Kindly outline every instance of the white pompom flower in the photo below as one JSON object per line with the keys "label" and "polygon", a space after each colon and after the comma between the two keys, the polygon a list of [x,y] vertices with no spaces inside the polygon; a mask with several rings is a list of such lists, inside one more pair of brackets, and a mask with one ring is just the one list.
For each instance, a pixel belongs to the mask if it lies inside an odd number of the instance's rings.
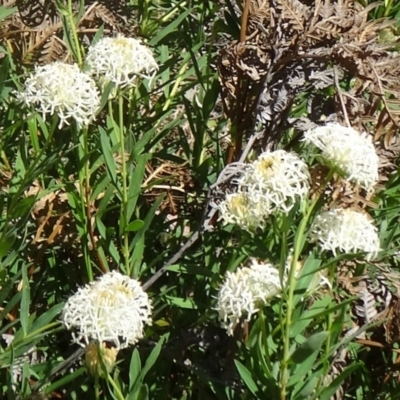
{"label": "white pompom flower", "polygon": [[102,276],[97,280],[78,290],[65,304],[62,314],[62,320],[67,329],[72,330],[73,341],[83,347],[87,346],[91,340],[101,342],[111,342],[117,350],[124,348],[137,342],[144,334],[144,328],[146,324],[151,324],[151,302],[138,281],[114,271]]}
{"label": "white pompom flower", "polygon": [[101,39],[93,46],[89,48],[86,59],[90,73],[100,79],[102,83],[113,82],[119,87],[123,88],[136,86],[137,77],[152,79],[159,66],[156,62],[150,49],[134,38],[128,38],[121,36],[114,38],[105,37]]}
{"label": "white pompom flower", "polygon": [[278,150],[273,152],[264,152],[251,164],[247,166],[243,175],[238,181],[239,185],[239,190],[246,191],[251,199],[257,200],[262,199],[262,206],[266,215],[279,211],[287,213],[292,209],[298,199],[306,197],[309,191],[309,185],[310,177],[307,165],[295,154],[282,150]]}
{"label": "white pompom flower", "polygon": [[237,185],[237,193],[227,193],[224,201],[219,204],[220,219],[227,223],[236,224],[241,228],[252,232],[258,228],[264,228],[267,221],[272,213],[282,213],[286,214],[293,208],[297,201],[305,198],[308,194],[310,177],[307,165],[296,155],[282,150],[262,153],[253,163],[236,166],[238,176],[233,180]]}
{"label": "white pompom flower", "polygon": [[270,263],[260,264],[252,259],[252,265],[248,267],[240,267],[236,272],[226,272],[225,280],[219,290],[216,310],[219,312],[219,318],[229,335],[233,335],[234,326],[241,321],[250,321],[252,315],[258,312],[260,307],[266,304],[271,298],[280,294],[282,290],[282,287],[279,276],[279,270]]}
{"label": "white pompom flower", "polygon": [[310,234],[310,242],[318,242],[322,250],[331,250],[335,256],[338,251],[345,253],[365,252],[367,260],[375,259],[380,249],[380,243],[377,229],[366,215],[362,213],[348,209],[335,209],[321,213],[316,217],[311,227]]}
{"label": "white pompom flower", "polygon": [[250,198],[248,194],[244,192],[239,192],[235,193],[226,194],[225,199],[218,206],[220,217],[225,224],[233,224],[237,225],[241,228],[250,232],[260,228],[264,227],[266,214],[261,199]]}
{"label": "white pompom flower", "polygon": [[76,64],[72,65],[59,62],[36,67],[34,72],[26,79],[23,91],[16,93],[16,98],[18,102],[22,103],[28,107],[34,108],[37,112],[41,113],[44,120],[47,115],[58,114],[60,119],[59,128],[61,128],[64,124],[69,125],[71,120],[75,120],[79,127],[86,126],[93,120],[100,105],[100,99],[98,90],[96,84],[90,76],[82,72]]}
{"label": "white pompom flower", "polygon": [[304,140],[306,144],[311,143],[322,151],[322,156],[327,162],[336,167],[344,178],[361,186],[370,192],[378,180],[378,169],[379,159],[374,146],[365,134],[361,134],[351,127],[345,127],[335,123],[331,123],[308,131],[306,131]]}

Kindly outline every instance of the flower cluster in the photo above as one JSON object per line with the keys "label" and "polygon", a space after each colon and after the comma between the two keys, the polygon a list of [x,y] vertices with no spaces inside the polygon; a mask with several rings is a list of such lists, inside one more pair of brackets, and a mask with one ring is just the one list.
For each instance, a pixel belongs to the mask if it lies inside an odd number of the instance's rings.
{"label": "flower cluster", "polygon": [[294,154],[281,150],[263,153],[251,164],[246,165],[241,175],[237,180],[238,186],[238,192],[234,194],[228,194],[225,200],[219,206],[220,214],[225,223],[235,223],[244,229],[253,230],[258,227],[263,227],[268,217],[275,212],[288,213],[293,207],[298,199],[304,198],[308,194],[309,188],[309,173],[306,164]]}
{"label": "flower cluster", "polygon": [[152,307],[147,295],[143,290],[139,282],[114,271],[104,275],[97,280],[82,288],[67,301],[62,314],[62,320],[67,329],[76,329],[72,334],[74,342],[84,347],[89,344],[90,340],[95,340],[99,342],[112,342],[116,349],[121,349],[135,343],[142,337],[145,324],[151,324],[151,313]]}
{"label": "flower cluster", "polygon": [[370,192],[378,179],[378,166],[379,160],[374,147],[370,140],[352,128],[342,126],[338,124],[331,123],[324,126],[318,127],[305,133],[305,143],[311,143],[322,151],[322,157],[330,164],[337,168],[340,173],[348,180],[360,185]]}
{"label": "flower cluster", "polygon": [[[71,65],[60,62],[55,62],[47,65],[36,67],[35,71],[26,79],[23,91],[16,93],[17,101],[40,112],[42,116],[58,114],[60,120],[59,127],[69,124],[71,120],[76,120],[78,127],[86,126],[93,120],[100,105],[100,97],[95,81],[87,74],[81,71],[77,65]],[[103,85],[109,82],[113,82],[119,87],[130,87],[135,86],[137,77],[151,78],[158,68],[150,49],[143,45],[137,39],[120,37],[114,38],[104,38],[89,49],[86,61],[90,69],[89,73],[97,78],[99,83]]]}
{"label": "flower cluster", "polygon": [[261,201],[255,201],[255,197],[251,198],[246,192],[238,192],[236,193],[232,193],[226,194],[225,200],[219,205],[219,209],[220,215],[226,224],[236,224],[242,229],[249,231],[253,231],[259,227],[264,227],[265,223],[265,213]]}
{"label": "flower cluster", "polygon": [[138,76],[144,78],[151,78],[157,70],[158,66],[154,58],[150,49],[140,43],[140,41],[133,38],[127,38],[120,36],[116,38],[101,38],[94,46],[90,47],[86,59],[86,61],[90,69],[90,73],[98,78],[102,78],[107,82],[112,82],[121,87],[134,87]]}
{"label": "flower cluster", "polygon": [[87,126],[94,118],[97,110],[100,104],[100,97],[95,82],[86,74],[80,71],[77,65],[71,65],[60,62],[55,62],[47,65],[36,67],[35,71],[29,76],[25,82],[25,90],[16,94],[17,100],[29,107],[33,107],[45,117],[47,114],[51,115],[58,114],[60,121],[59,125],[60,129],[64,124],[69,124],[71,119],[76,121],[79,126]]}
{"label": "flower cluster", "polygon": [[366,259],[369,260],[375,258],[380,249],[380,244],[377,229],[370,221],[365,214],[348,209],[335,209],[321,213],[316,217],[310,231],[310,240],[313,242],[318,242],[320,246],[323,250],[330,250],[336,255],[337,250],[347,253],[363,252],[367,253]]}
{"label": "flower cluster", "polygon": [[266,304],[269,299],[281,293],[282,287],[279,276],[279,272],[277,268],[270,264],[259,264],[253,260],[251,267],[241,267],[235,272],[227,272],[225,280],[220,289],[218,295],[218,304],[216,309],[219,313],[219,317],[229,334],[232,335],[235,325],[239,322],[242,317],[245,317],[244,321],[250,321],[252,315],[256,313],[262,305]]}
{"label": "flower cluster", "polygon": [[248,192],[250,197],[261,198],[267,214],[270,214],[278,210],[287,213],[293,208],[297,198],[303,198],[308,194],[310,176],[306,165],[297,155],[282,150],[278,150],[270,153],[266,152],[261,154],[255,162],[247,166],[242,178],[239,181],[240,189]]}

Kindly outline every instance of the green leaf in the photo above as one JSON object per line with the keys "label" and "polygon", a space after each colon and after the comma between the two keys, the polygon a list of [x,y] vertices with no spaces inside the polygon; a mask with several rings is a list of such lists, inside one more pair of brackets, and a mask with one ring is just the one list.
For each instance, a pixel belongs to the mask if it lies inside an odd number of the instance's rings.
{"label": "green leaf", "polygon": [[[354,303],[354,301],[358,299],[357,297],[351,297],[353,298],[346,299],[346,300],[327,309],[320,311],[319,312],[318,308],[315,309],[313,308],[309,310],[306,310],[303,314],[296,322],[302,321],[305,320],[315,320],[319,318],[324,317],[335,312],[340,311],[344,308]],[[329,296],[325,296],[326,300],[332,303],[332,298]],[[321,299],[321,303],[322,302],[324,298]]]}
{"label": "green leaf", "polygon": [[312,287],[314,282],[318,282],[319,280],[318,274],[321,269],[321,260],[315,258],[312,253],[307,259],[304,265],[301,270],[296,282],[294,300],[293,300],[295,305],[303,298],[305,293]]}
{"label": "green leaf", "polygon": [[37,199],[33,196],[29,196],[28,198],[22,199],[17,203],[12,211],[12,214],[13,218],[22,218],[26,216],[26,214],[28,214],[36,200]]}
{"label": "green leaf", "polygon": [[[13,296],[11,300],[7,301],[6,305],[5,305],[4,309],[1,310],[0,315],[0,319],[3,321],[6,316],[13,308],[17,306],[17,305],[20,301],[22,296],[22,294],[20,291]],[[0,293],[2,296],[3,294],[3,289]]]}
{"label": "green leaf", "polygon": [[39,329],[44,327],[48,324],[53,321],[53,320],[62,310],[65,304],[61,303],[54,306],[48,310],[43,314],[36,319],[32,325],[29,332],[33,332]]}
{"label": "green leaf", "polygon": [[76,382],[79,376],[87,374],[87,371],[85,367],[82,367],[72,372],[64,374],[64,376],[59,380],[46,387],[42,390],[44,395],[45,394],[50,394],[58,390],[59,388],[66,387],[68,383],[75,381]]}
{"label": "green leaf", "polygon": [[144,225],[144,221],[140,220],[136,220],[130,223],[129,223],[125,230],[128,231],[135,232],[140,230]]}
{"label": "green leaf", "polygon": [[[100,177],[96,181],[94,185],[93,186],[93,190],[91,194],[90,199],[92,202],[97,202],[95,201],[99,198],[100,194],[102,199],[104,193],[107,189],[108,188],[111,181],[111,180],[107,173],[100,175]],[[95,172],[91,168],[90,174],[91,176]],[[103,164],[101,160],[100,165],[100,167],[103,167]]]}
{"label": "green leaf", "polygon": [[142,385],[141,386],[139,392],[137,396],[137,400],[148,400],[149,396],[149,390],[148,385],[144,384]]}
{"label": "green leaf", "polygon": [[303,333],[307,326],[317,319],[317,315],[326,311],[330,304],[332,304],[332,298],[330,295],[326,295],[321,298],[316,300],[308,309],[304,309],[304,303],[298,303],[294,311],[293,316],[293,323],[290,331],[291,337],[295,337],[298,335]]}
{"label": "green leaf", "polygon": [[13,170],[13,174],[9,191],[10,194],[19,194],[18,192],[22,193],[25,188],[20,186],[23,184],[24,176],[26,171],[24,161],[23,162],[24,157],[21,151],[21,149],[19,149],[17,153]]}
{"label": "green leaf", "polygon": [[182,117],[177,116],[173,118],[169,123],[167,118],[173,113],[171,109],[170,111],[163,115],[162,118],[160,115],[160,121],[163,122],[165,121],[165,125],[162,125],[162,130],[160,131],[157,130],[157,135],[155,135],[156,130],[154,127],[146,132],[139,140],[136,144],[134,150],[136,154],[139,154],[143,149],[146,144],[152,139],[154,140],[149,144],[150,149],[154,147],[164,138],[176,127],[182,124]]}
{"label": "green leaf", "polygon": [[140,377],[142,367],[141,365],[141,361],[139,353],[137,349],[135,349],[132,354],[129,370],[129,390],[131,391],[134,387],[137,382],[139,377]]}
{"label": "green leaf", "polygon": [[25,265],[22,270],[22,280],[23,284],[22,291],[22,295],[20,309],[20,318],[22,329],[24,336],[27,335],[29,326],[29,318],[30,296],[30,290],[29,281],[27,275],[27,268]]}
{"label": "green leaf", "polygon": [[141,187],[145,171],[145,167],[147,160],[148,162],[149,156],[147,155],[141,155],[136,158],[137,164],[134,170],[130,175],[128,194],[128,201],[126,215],[127,213],[127,221],[129,221],[133,213],[137,203],[138,198],[141,192]]}
{"label": "green leaf", "polygon": [[136,348],[132,355],[130,366],[130,374],[129,392],[128,400],[147,399],[148,397],[148,389],[147,385],[143,385],[143,381],[145,377],[149,371],[156,362],[158,358],[161,351],[162,345],[168,335],[164,335],[153,349],[146,361],[143,368],[141,366],[141,361],[139,353]]}
{"label": "green leaf", "polygon": [[4,6],[1,6],[0,9],[0,21],[4,20],[5,19],[16,12],[17,12],[18,8],[17,7],[13,7],[9,8]]}
{"label": "green leaf", "polygon": [[[100,104],[98,109],[98,113],[102,110],[108,101],[109,101],[110,95],[113,91],[116,86],[117,85],[113,82],[108,82],[102,89],[102,91],[100,100]],[[99,31],[97,31],[96,35],[98,35]],[[101,28],[104,29],[103,25]]]}
{"label": "green leaf", "polygon": [[145,379],[144,378],[152,367],[156,362],[158,358],[162,348],[162,346],[168,335],[169,334],[164,334],[160,339],[157,344],[152,351],[146,361],[141,373],[141,380]]}
{"label": "green leaf", "polygon": [[66,17],[69,16],[69,12],[67,7],[59,0],[55,0],[55,3],[57,7],[57,10],[61,15]]}
{"label": "green leaf", "polygon": [[[319,381],[317,377],[313,376],[309,378],[307,378],[307,379],[300,390],[296,393],[293,400],[309,400],[312,395]],[[303,372],[303,376],[304,378],[304,374]]]}
{"label": "green leaf", "polygon": [[218,79],[214,79],[211,84],[206,93],[204,97],[202,108],[203,117],[204,121],[207,121],[211,112],[214,108],[216,100],[217,100],[219,93],[219,86]]}
{"label": "green leaf", "polygon": [[143,255],[144,247],[145,233],[147,229],[148,229],[157,209],[163,200],[164,196],[163,195],[156,199],[156,200],[149,211],[144,219],[144,225],[141,230],[137,232],[134,238],[131,243],[130,247],[130,251],[132,255],[130,259],[130,264],[135,266],[133,276],[139,277],[139,265],[141,264]]}
{"label": "green leaf", "polygon": [[107,169],[108,172],[111,179],[114,183],[115,185],[117,182],[117,177],[115,161],[113,154],[111,150],[111,143],[109,137],[107,133],[103,128],[99,126],[100,140],[102,152],[104,157]]}
{"label": "green leaf", "polygon": [[164,38],[171,33],[175,33],[177,31],[177,27],[187,18],[190,13],[190,10],[186,10],[186,11],[182,13],[179,17],[175,19],[167,26],[157,33],[152,39],[149,43],[150,46],[154,46],[157,44]]}
{"label": "green leaf", "polygon": [[358,363],[354,363],[352,364],[341,373],[338,377],[334,379],[330,385],[322,390],[321,394],[319,397],[320,400],[328,400],[334,395],[336,391],[339,387],[344,381],[346,379],[356,370],[363,367],[363,363],[359,362]]}
{"label": "green leaf", "polygon": [[102,214],[106,212],[109,206],[112,202],[113,197],[115,196],[115,192],[114,188],[111,184],[105,192],[99,204],[98,209],[97,216],[99,216],[98,220]]}
{"label": "green leaf", "polygon": [[13,245],[17,236],[16,232],[7,232],[5,236],[6,237],[1,237],[0,242],[0,259],[1,259],[6,256],[9,251]]}
{"label": "green leaf", "polygon": [[302,363],[314,354],[314,353],[319,351],[322,345],[326,339],[329,335],[329,332],[323,331],[314,334],[307,338],[307,340],[303,343],[295,350],[291,356],[291,360],[295,363],[299,364]]}
{"label": "green leaf", "polygon": [[252,377],[252,375],[246,367],[241,363],[237,360],[234,360],[237,369],[241,377],[248,388],[252,394],[258,398],[258,388]]}

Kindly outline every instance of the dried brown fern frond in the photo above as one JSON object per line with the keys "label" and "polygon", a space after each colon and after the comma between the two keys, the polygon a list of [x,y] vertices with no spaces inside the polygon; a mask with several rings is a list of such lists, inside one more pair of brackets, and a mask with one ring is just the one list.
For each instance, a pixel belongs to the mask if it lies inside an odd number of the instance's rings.
{"label": "dried brown fern frond", "polygon": [[47,64],[56,60],[61,60],[63,55],[68,51],[65,47],[65,43],[59,39],[59,37],[55,35],[51,35],[43,45],[41,49],[40,55],[38,59],[38,64]]}
{"label": "dried brown fern frond", "polygon": [[311,15],[311,9],[298,0],[272,0],[270,3],[271,8],[271,12],[275,19],[281,27],[285,27],[293,34],[294,32],[303,33],[306,27],[307,22]]}
{"label": "dried brown fern frond", "polygon": [[[370,332],[369,336],[376,344],[380,343],[380,346],[388,348],[396,341],[400,340],[400,275],[398,271],[393,269],[388,265],[378,263],[373,265],[370,265],[358,274],[356,274],[356,265],[352,262],[343,262],[339,267],[338,282],[340,287],[351,296],[358,297],[353,303],[351,311],[352,319],[355,329],[360,328],[372,322],[379,327]],[[366,339],[365,332],[360,336],[356,336],[360,339]]]}
{"label": "dried brown fern frond", "polygon": [[[67,45],[63,39],[64,35],[61,17],[54,4],[51,0],[11,0],[7,2],[7,6],[14,6],[23,1],[27,14],[20,12],[10,16],[3,21],[0,30],[0,41],[6,40],[14,57],[20,64],[27,65],[34,63],[45,64],[55,61],[72,61]],[[132,17],[132,11],[125,3],[109,0],[100,2],[91,0],[85,2],[84,11],[80,19],[77,23],[77,31],[82,43],[89,43],[100,27],[104,26],[105,33],[123,32],[127,34],[135,29],[126,22]],[[77,14],[79,9],[79,1],[74,0],[74,8]]]}
{"label": "dried brown fern frond", "polygon": [[[302,96],[308,98],[308,105],[318,99],[307,111],[309,120],[320,125],[323,115],[336,114],[338,122],[352,126],[361,131],[373,132],[376,141],[383,139],[382,144],[387,147],[392,137],[400,127],[400,54],[395,50],[397,39],[383,41],[380,32],[392,29],[393,21],[386,19],[368,21],[368,13],[376,4],[363,7],[356,1],[346,0],[318,0],[314,2],[295,0],[249,0],[249,14],[246,23],[246,36],[240,42],[234,41],[220,51],[219,66],[222,99],[225,103],[225,113],[232,120],[233,132],[239,132],[235,144],[238,156],[242,141],[256,129],[265,131],[259,146],[273,149],[289,125],[288,121],[293,107]],[[332,88],[335,96],[325,95],[321,91]]]}
{"label": "dried brown fern frond", "polygon": [[85,18],[89,21],[102,21],[117,30],[118,30],[119,19],[117,15],[113,11],[102,4],[96,2],[90,7],[86,13]]}

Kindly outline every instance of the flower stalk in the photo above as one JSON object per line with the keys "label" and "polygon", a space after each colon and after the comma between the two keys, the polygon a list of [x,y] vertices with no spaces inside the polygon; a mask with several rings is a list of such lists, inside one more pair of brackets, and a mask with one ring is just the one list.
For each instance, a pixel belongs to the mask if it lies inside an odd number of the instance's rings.
{"label": "flower stalk", "polygon": [[[295,235],[294,247],[287,279],[287,286],[288,290],[283,298],[286,303],[286,315],[283,324],[282,329],[284,337],[283,342],[283,355],[281,364],[280,383],[280,400],[285,400],[287,395],[287,386],[289,378],[289,369],[288,369],[290,357],[290,337],[292,322],[294,292],[296,284],[296,272],[299,258],[305,242],[306,232],[309,221],[316,206],[320,199],[318,195],[309,206],[305,215],[302,219]],[[331,169],[324,181],[323,189],[320,191],[321,195],[332,177],[335,170]]]}
{"label": "flower stalk", "polygon": [[119,133],[120,147],[121,167],[122,193],[121,216],[123,240],[122,249],[124,261],[125,274],[130,275],[131,271],[130,268],[129,255],[129,237],[127,227],[129,223],[128,218],[127,212],[128,208],[128,198],[127,175],[126,157],[125,150],[124,120],[123,109],[124,102],[123,95],[119,89],[118,92],[119,121]]}

